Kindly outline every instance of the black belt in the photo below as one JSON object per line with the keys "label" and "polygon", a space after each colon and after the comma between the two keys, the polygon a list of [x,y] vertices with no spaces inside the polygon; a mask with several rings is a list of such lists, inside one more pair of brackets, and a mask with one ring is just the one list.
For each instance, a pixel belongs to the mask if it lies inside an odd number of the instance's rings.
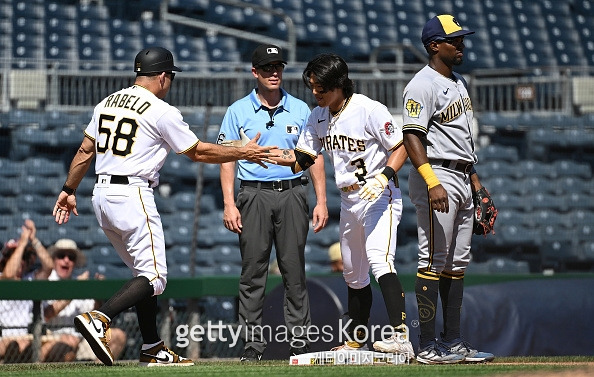
{"label": "black belt", "polygon": [[[108,182],[101,182],[104,183],[117,184],[121,184],[128,185],[129,183],[128,177],[127,176],[111,175],[110,177],[110,181]],[[96,178],[96,183],[98,183],[99,177],[98,175]]]}
{"label": "black belt", "polygon": [[437,165],[441,165],[442,167],[454,170],[468,174],[469,173],[470,173],[473,167],[473,164],[469,162],[461,162],[450,160],[430,160],[431,164]]}
{"label": "black belt", "polygon": [[300,177],[290,180],[261,181],[252,181],[242,180],[240,186],[241,187],[247,186],[250,187],[256,187],[260,189],[270,189],[275,190],[281,192],[292,188],[298,186],[304,185],[308,183],[308,177]]}

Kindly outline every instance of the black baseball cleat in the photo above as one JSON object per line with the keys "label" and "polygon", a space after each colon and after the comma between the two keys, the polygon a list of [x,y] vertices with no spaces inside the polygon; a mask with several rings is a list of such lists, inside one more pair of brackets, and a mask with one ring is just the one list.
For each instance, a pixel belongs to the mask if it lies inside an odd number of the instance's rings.
{"label": "black baseball cleat", "polygon": [[262,357],[262,353],[258,351],[252,347],[250,347],[245,350],[240,359],[241,362],[258,362],[260,361]]}
{"label": "black baseball cleat", "polygon": [[306,345],[302,347],[291,347],[290,350],[290,356],[294,356],[304,354],[309,352],[309,346]]}

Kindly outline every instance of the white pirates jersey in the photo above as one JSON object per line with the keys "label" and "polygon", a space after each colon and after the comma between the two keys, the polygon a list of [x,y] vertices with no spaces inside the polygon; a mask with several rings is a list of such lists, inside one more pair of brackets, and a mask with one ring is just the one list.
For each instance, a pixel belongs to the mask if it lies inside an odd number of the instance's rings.
{"label": "white pirates jersey", "polygon": [[477,163],[472,136],[473,112],[471,101],[462,78],[458,75],[456,81],[442,75],[427,65],[417,73],[405,88],[403,95],[404,106],[403,115],[403,131],[412,130],[421,132],[426,135],[426,151],[428,159],[441,159],[463,161]]}
{"label": "white pirates jersey", "polygon": [[153,187],[158,184],[159,172],[171,148],[177,153],[184,153],[196,145],[199,140],[184,121],[179,110],[160,99],[147,89],[137,85],[113,93],[103,100],[95,108],[92,118],[84,133],[95,142],[96,154],[95,170],[97,174],[103,174],[141,177],[153,182]]}
{"label": "white pirates jersey", "polygon": [[332,118],[328,107],[317,107],[313,109],[306,126],[299,139],[296,150],[308,154],[314,159],[321,150],[325,149],[334,167],[336,184],[340,188],[363,182],[381,172],[386,165],[388,158],[392,151],[403,142],[402,130],[395,123],[392,116],[386,106],[361,94],[353,94],[343,110]]}

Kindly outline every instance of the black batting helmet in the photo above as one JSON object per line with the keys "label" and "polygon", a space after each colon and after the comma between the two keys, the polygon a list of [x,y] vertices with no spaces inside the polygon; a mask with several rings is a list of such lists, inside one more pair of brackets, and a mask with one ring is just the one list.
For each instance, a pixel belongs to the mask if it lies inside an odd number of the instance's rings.
{"label": "black batting helmet", "polygon": [[150,47],[139,52],[136,56],[134,64],[134,72],[139,73],[154,73],[170,71],[183,71],[174,65],[174,61],[172,53],[167,49],[160,47]]}

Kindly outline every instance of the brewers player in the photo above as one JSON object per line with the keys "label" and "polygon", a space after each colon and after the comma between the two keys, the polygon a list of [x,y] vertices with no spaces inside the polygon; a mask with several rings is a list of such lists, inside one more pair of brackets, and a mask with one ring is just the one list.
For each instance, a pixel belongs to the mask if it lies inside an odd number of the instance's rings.
{"label": "brewers player", "polygon": [[113,358],[108,345],[110,323],[116,315],[132,306],[136,307],[140,331],[144,341],[140,354],[140,366],[193,365],[193,361],[179,356],[167,348],[159,337],[156,324],[158,308],[156,296],[164,292],[167,275],[164,236],[160,217],[155,205],[153,190],[159,183],[159,172],[170,149],[179,154],[183,153],[194,161],[217,163],[243,159],[261,163],[269,153],[269,148],[256,146],[258,135],[245,146],[240,148],[221,146],[199,141],[183,120],[180,111],[163,101],[170,88],[176,71],[182,71],[175,66],[171,52],[158,46],[141,50],[135,58],[134,69],[137,75],[134,85],[109,95],[95,107],[92,119],[84,132],[84,139],[73,160],[66,181],[53,210],[56,222],[63,224],[69,220],[71,211],[77,216],[75,191],[95,157],[96,184],[93,192],[92,203],[99,224],[121,258],[132,271],[134,278],[128,282],[99,309],[75,316],[75,326],[88,342],[99,360],[112,366]]}
{"label": "brewers player", "polygon": [[349,328],[351,339],[335,349],[354,350],[367,349],[367,326],[372,304],[372,295],[369,272],[370,268],[380,287],[386,306],[391,327],[395,330],[386,339],[375,342],[373,347],[379,351],[397,353],[415,357],[406,329],[404,293],[394,265],[398,224],[402,214],[402,200],[396,173],[403,165],[407,157],[402,141],[402,134],[385,105],[353,91],[353,82],[348,76],[348,66],[342,58],[333,54],[320,54],[310,61],[303,73],[303,79],[315,97],[319,107],[314,108],[294,150],[280,150],[279,164],[292,166],[293,171],[305,170],[311,166],[320,151],[326,150],[334,167],[336,183],[341,192],[340,232],[341,236],[340,245],[344,267],[343,275],[348,287],[348,313],[352,322]]}
{"label": "brewers player", "polygon": [[[473,207],[472,192],[482,188],[473,166],[477,162],[471,130],[473,122],[473,110],[463,77],[453,72],[453,66],[462,63],[465,35],[475,33],[462,28],[452,15],[438,15],[427,22],[422,33],[422,41],[429,55],[429,63],[417,73],[404,90],[403,132],[406,149],[413,165],[409,175],[409,195],[418,215],[419,260],[415,290],[418,304],[420,327],[420,351],[416,357],[419,362],[432,364],[445,363],[488,361],[494,358],[492,354],[475,350],[460,337],[460,321],[463,292],[464,273],[470,260],[470,248],[473,229]],[[435,335],[435,318],[438,301],[438,291],[441,298],[444,320],[444,329],[438,342]]]}

